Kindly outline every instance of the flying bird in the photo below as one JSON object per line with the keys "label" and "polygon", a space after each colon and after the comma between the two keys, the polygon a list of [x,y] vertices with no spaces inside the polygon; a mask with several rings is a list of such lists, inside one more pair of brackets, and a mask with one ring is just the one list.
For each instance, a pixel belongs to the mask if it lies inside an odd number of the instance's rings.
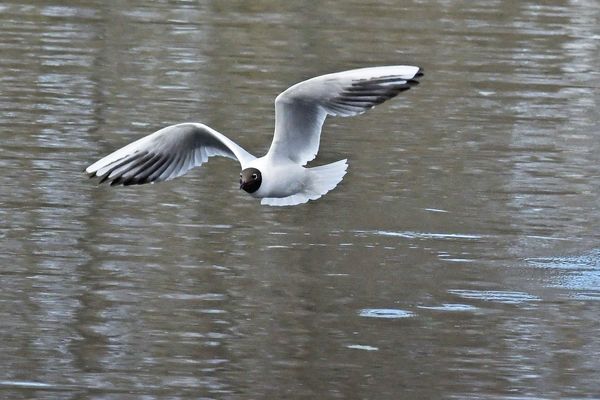
{"label": "flying bird", "polygon": [[90,177],[97,177],[111,185],[129,185],[151,183],[169,180],[184,174],[192,168],[201,165],[212,156],[222,156],[237,160],[241,166],[239,187],[255,198],[261,198],[261,204],[275,206],[295,205],[319,198],[337,186],[346,173],[347,159],[325,165],[309,168],[305,165],[315,158],[318,151],[322,125],[327,115],[347,117],[360,114],[412,87],[423,74],[420,67],[403,65],[362,68],[319,76],[293,85],[278,96],[275,101],[275,128],[273,140],[267,154],[258,159],[221,133],[201,123],[182,123],[166,127],[127,145],[92,164],[85,170]]}

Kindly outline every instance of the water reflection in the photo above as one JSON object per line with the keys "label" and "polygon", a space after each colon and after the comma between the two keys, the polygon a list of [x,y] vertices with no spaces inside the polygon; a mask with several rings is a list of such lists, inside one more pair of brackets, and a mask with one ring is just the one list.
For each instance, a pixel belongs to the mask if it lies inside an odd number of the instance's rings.
{"label": "water reflection", "polygon": [[529,264],[535,267],[543,269],[549,273],[549,279],[552,286],[562,288],[569,289],[569,295],[577,299],[586,300],[596,300],[600,299],[600,253],[597,249],[588,253],[572,256],[562,256],[531,258],[527,260]]}
{"label": "water reflection", "polygon": [[404,318],[409,318],[414,316],[413,312],[397,309],[361,309],[358,315],[362,317],[377,318],[391,319]]}
{"label": "water reflection", "polygon": [[[600,392],[597,376],[598,238],[598,66],[599,9],[595,1],[572,1],[466,4],[454,2],[323,2],[319,8],[310,3],[170,2],[109,4],[89,0],[54,4],[4,2],[0,7],[0,124],[2,128],[0,189],[1,343],[0,389],[7,398],[30,398],[399,398],[582,398]],[[182,179],[159,185],[119,190],[94,187],[80,172],[92,159],[163,126],[182,121],[205,121],[257,154],[265,151],[273,132],[273,97],[291,84],[314,75],[353,67],[403,62],[423,65],[428,76],[412,95],[357,118],[327,120],[319,164],[349,156],[350,169],[341,187],[319,202],[290,209],[263,208],[236,189],[237,168],[225,160],[214,160]]]}
{"label": "water reflection", "polygon": [[523,292],[503,291],[492,291],[488,290],[482,291],[453,289],[455,290],[449,290],[449,293],[456,295],[465,299],[472,299],[495,302],[506,304],[518,304],[541,300],[540,298]]}

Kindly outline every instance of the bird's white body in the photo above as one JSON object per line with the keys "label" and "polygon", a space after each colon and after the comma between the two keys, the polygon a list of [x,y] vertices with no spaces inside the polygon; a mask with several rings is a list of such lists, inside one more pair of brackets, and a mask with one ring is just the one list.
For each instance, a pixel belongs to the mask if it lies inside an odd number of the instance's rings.
{"label": "bird's white body", "polygon": [[418,83],[414,78],[421,76],[420,68],[413,66],[386,66],[359,69],[319,76],[294,85],[279,95],[275,100],[276,118],[274,138],[268,153],[264,157],[256,158],[224,135],[201,123],[185,123],[169,126],[136,141],[112,153],[89,166],[85,171],[92,176],[97,176],[113,185],[118,184],[128,185],[170,180],[207,161],[209,157],[218,155],[236,159],[241,163],[240,187],[267,205],[294,205],[317,199],[337,186],[346,173],[347,165],[346,159],[318,167],[306,168],[306,163],[314,159],[318,151],[322,125],[327,115],[350,116],[360,114]]}
{"label": "bird's white body", "polygon": [[317,199],[331,190],[341,181],[346,172],[347,164],[345,159],[337,162],[318,167],[306,168],[285,158],[277,160],[268,155],[251,161],[246,168],[255,168],[262,171],[262,182],[259,189],[255,192],[250,194],[254,197],[262,199],[261,204],[276,206],[283,205],[294,205]]}
{"label": "bird's white body", "polygon": [[309,178],[308,169],[285,158],[278,160],[269,155],[265,155],[250,162],[246,168],[256,168],[262,172],[262,182],[259,190],[251,194],[252,196],[258,198],[272,197],[279,198],[287,197],[300,191],[307,185]]}

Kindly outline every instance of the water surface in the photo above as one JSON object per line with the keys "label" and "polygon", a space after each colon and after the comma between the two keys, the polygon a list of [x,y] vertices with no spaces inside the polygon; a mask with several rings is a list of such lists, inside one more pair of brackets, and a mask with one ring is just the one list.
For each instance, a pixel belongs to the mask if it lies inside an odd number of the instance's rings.
{"label": "water surface", "polygon": [[[600,7],[596,1],[500,2],[409,1],[296,2],[128,2],[120,4],[89,0],[74,2],[0,2],[0,266],[0,398],[80,399],[395,398],[501,399],[592,398],[599,397],[600,227],[599,197]],[[164,184],[124,188],[98,187],[81,173],[92,161],[135,139],[169,124],[187,121],[205,122],[260,156],[269,146],[273,129],[275,96],[293,83],[323,73],[363,66],[396,63],[419,64],[427,71],[422,84],[359,118],[327,120],[317,165],[348,158],[351,168],[340,186],[321,200],[292,208],[265,208],[236,188],[239,168],[229,160],[217,159],[179,179]]]}

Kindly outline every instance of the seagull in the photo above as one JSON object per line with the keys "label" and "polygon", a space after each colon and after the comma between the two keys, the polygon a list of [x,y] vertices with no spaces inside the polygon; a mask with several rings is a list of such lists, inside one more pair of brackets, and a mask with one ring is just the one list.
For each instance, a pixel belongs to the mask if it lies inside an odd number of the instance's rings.
{"label": "seagull", "polygon": [[201,123],[182,123],[166,127],[127,145],[102,158],[85,169],[87,174],[111,185],[133,185],[166,181],[181,176],[194,167],[202,165],[212,156],[222,156],[237,160],[241,166],[239,187],[252,196],[261,199],[261,204],[273,206],[291,206],[318,199],[338,185],[346,173],[347,159],[320,166],[308,168],[306,164],[315,158],[318,152],[322,126],[327,115],[347,117],[361,114],[419,83],[417,79],[423,75],[421,67],[400,65],[362,68],[318,76],[293,85],[276,97],[275,104],[275,127],[273,140],[266,155],[257,158],[227,137],[208,126]]}

